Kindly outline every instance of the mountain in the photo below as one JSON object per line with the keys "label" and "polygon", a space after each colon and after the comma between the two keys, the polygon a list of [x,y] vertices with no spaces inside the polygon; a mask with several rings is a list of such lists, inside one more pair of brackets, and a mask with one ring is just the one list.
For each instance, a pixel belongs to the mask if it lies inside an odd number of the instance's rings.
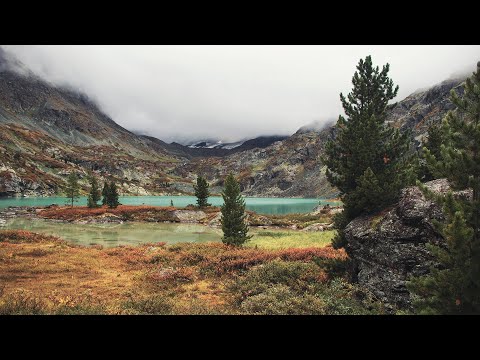
{"label": "mountain", "polygon": [[196,148],[217,149],[232,149],[239,146],[243,144],[243,141],[241,141],[233,143],[225,143],[220,140],[216,141],[209,140],[205,140],[203,141],[199,141],[186,145],[190,148]]}
{"label": "mountain", "polygon": [[[238,173],[243,193],[248,196],[305,197],[330,197],[337,196],[337,190],[329,185],[321,159],[326,141],[334,136],[335,126],[325,122],[315,122],[301,128],[291,137],[262,149],[255,149],[236,154],[220,159],[196,159],[184,166],[185,170],[182,176],[197,173],[204,174],[218,192],[221,187],[224,176],[229,172]],[[433,124],[439,124],[446,114],[453,106],[449,99],[451,88],[459,92],[463,92],[462,84],[466,78],[456,78],[447,80],[430,88],[413,93],[403,100],[399,101],[387,114],[387,122],[403,131],[411,129],[418,146],[426,136],[428,128]]]}
{"label": "mountain", "polygon": [[[205,176],[211,184],[213,193],[221,193],[224,177],[230,172],[237,174],[245,196],[301,197],[334,197],[338,192],[328,184],[321,159],[326,141],[335,134],[335,125],[318,121],[303,127],[290,137],[265,136],[245,141],[240,144],[191,144],[187,146],[176,143],[168,143],[153,137],[135,134],[122,127],[104,113],[92,99],[74,89],[56,86],[39,78],[0,48],[0,196],[19,195],[34,196],[59,194],[68,174],[74,170],[80,177],[83,190],[88,190],[87,173],[92,170],[102,181],[115,180],[120,186],[120,192],[124,194],[191,194],[197,174]],[[430,88],[415,92],[396,104],[388,114],[387,122],[403,130],[411,129],[419,145],[431,124],[439,123],[449,109],[453,107],[449,100],[450,89],[462,92],[463,78],[447,80]]]}
{"label": "mountain", "polygon": [[258,146],[267,146],[284,137],[263,137],[247,141],[236,147],[214,148],[210,149],[192,148],[176,143],[169,144],[157,138],[135,134],[122,127],[104,113],[95,102],[86,95],[73,89],[53,85],[37,76],[0,47],[0,196],[21,195],[27,196],[52,195],[60,192],[69,173],[73,171],[79,175],[84,191],[88,189],[87,174],[91,169],[102,181],[115,180],[120,186],[120,192],[124,194],[173,194],[192,193],[196,173],[184,178],[178,175],[177,169],[192,158],[206,156],[221,157]]}
{"label": "mountain", "polygon": [[78,173],[86,189],[86,172],[91,169],[103,180],[116,180],[121,186],[121,191],[125,193],[143,194],[161,191],[157,184],[162,183],[168,172],[184,159],[179,155],[173,154],[153,141],[138,136],[120,126],[102,112],[96,104],[84,94],[79,93],[74,90],[55,86],[39,78],[13,60],[0,47],[0,196],[17,194],[30,195],[51,195],[59,191],[69,173],[73,171]]}

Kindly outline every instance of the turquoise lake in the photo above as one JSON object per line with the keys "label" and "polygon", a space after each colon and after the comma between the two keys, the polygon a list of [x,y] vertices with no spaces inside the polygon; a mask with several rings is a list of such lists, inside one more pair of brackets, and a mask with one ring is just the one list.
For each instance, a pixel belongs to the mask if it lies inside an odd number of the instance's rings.
{"label": "turquoise lake", "polygon": [[[306,213],[311,212],[317,205],[322,204],[338,205],[338,202],[321,199],[285,198],[267,198],[245,197],[246,208],[261,214],[275,214]],[[127,196],[119,198],[120,203],[126,205],[141,205],[164,206],[169,206],[172,200],[175,207],[184,207],[190,204],[196,204],[196,198],[193,196]],[[45,206],[53,204],[62,205],[68,204],[66,197],[18,197],[16,198],[4,198],[0,199],[0,208],[5,208],[11,206]],[[223,204],[223,199],[220,197],[210,197],[209,201],[212,205],[219,206]],[[87,197],[82,197],[74,205],[86,206],[87,202]]]}

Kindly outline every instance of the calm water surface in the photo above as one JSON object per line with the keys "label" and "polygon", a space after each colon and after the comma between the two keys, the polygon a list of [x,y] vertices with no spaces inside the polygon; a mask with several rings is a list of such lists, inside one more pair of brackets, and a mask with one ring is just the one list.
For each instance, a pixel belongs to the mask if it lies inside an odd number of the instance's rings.
{"label": "calm water surface", "polygon": [[193,242],[197,243],[212,242],[221,242],[222,232],[220,228],[211,228],[206,226],[195,224],[146,223],[138,223],[132,222],[120,224],[85,224],[63,223],[39,219],[17,218],[7,220],[6,224],[0,227],[2,229],[26,230],[44,234],[57,236],[63,239],[76,244],[85,246],[97,244],[107,247],[113,247],[121,245],[129,245],[133,246],[144,243],[148,243],[165,242],[170,244],[184,242]]}
{"label": "calm water surface", "polygon": [[[245,197],[246,209],[262,214],[277,214],[300,213],[306,213],[310,212],[319,204],[326,204],[337,205],[340,203],[321,199],[282,198],[267,198]],[[119,202],[125,205],[141,205],[164,206],[169,206],[172,200],[175,207],[184,207],[190,204],[196,204],[196,198],[192,196],[130,196],[126,197],[120,197]],[[17,198],[6,198],[0,199],[0,208],[5,208],[9,206],[44,206],[53,204],[64,205],[68,202],[65,197],[35,197],[23,198],[19,197]],[[223,199],[220,197],[210,197],[208,202],[215,206],[219,206],[223,204]],[[86,206],[87,202],[86,197],[82,197],[75,205]]]}

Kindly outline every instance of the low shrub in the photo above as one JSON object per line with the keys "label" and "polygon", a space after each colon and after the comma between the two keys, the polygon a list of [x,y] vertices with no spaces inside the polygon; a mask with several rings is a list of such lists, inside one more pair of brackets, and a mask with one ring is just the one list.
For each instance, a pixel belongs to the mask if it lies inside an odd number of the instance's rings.
{"label": "low shrub", "polygon": [[31,232],[23,230],[0,230],[0,242],[21,243],[26,243],[47,242],[47,241],[54,242],[59,242],[64,243],[64,241],[56,237]]}
{"label": "low shrub", "polygon": [[374,300],[372,296],[365,291],[339,278],[327,282],[327,277],[323,270],[314,263],[294,262],[287,262],[280,260],[275,260],[268,263],[254,267],[243,276],[239,276],[235,282],[230,285],[229,290],[233,295],[234,305],[239,307],[242,312],[254,314],[376,314],[383,313],[383,309],[379,302]]}
{"label": "low shrub", "polygon": [[235,293],[235,299],[238,305],[249,297],[260,294],[266,291],[273,285],[283,285],[294,291],[302,292],[307,290],[310,283],[321,282],[326,280],[321,269],[313,263],[293,262],[288,262],[280,260],[275,260],[256,267],[247,272],[245,276],[241,278],[231,286],[231,290]]}
{"label": "low shrub", "polygon": [[40,315],[46,313],[46,303],[42,300],[35,296],[31,293],[23,290],[18,290],[10,294],[3,296],[0,300],[0,315]]}
{"label": "low shrub", "polygon": [[240,308],[242,312],[246,314],[263,315],[320,315],[325,314],[325,305],[321,300],[314,296],[309,294],[303,295],[298,295],[287,286],[281,284],[277,284],[256,295],[250,297],[241,303]]}
{"label": "low shrub", "polygon": [[169,315],[173,313],[174,305],[172,300],[163,296],[159,295],[144,297],[143,298],[133,297],[122,303],[121,307],[123,314],[149,315]]}

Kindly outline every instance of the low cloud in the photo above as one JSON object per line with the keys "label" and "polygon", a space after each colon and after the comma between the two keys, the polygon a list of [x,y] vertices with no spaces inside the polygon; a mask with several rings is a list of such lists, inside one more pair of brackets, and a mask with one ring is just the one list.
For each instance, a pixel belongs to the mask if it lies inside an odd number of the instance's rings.
{"label": "low cloud", "polygon": [[375,64],[382,65],[389,61],[391,68],[390,75],[400,87],[398,101],[417,89],[430,86],[456,74],[474,71],[480,56],[480,46],[14,46],[2,46],[38,75],[58,85],[67,85],[84,92],[98,103],[107,114],[125,128],[154,136],[166,141],[189,141],[211,138],[233,141],[267,134],[290,135],[303,126],[316,121],[316,126],[338,117],[342,110],[339,98],[339,92],[347,93],[351,87],[351,79],[359,59],[371,54]]}

